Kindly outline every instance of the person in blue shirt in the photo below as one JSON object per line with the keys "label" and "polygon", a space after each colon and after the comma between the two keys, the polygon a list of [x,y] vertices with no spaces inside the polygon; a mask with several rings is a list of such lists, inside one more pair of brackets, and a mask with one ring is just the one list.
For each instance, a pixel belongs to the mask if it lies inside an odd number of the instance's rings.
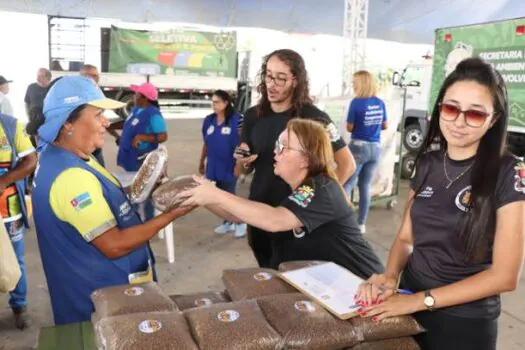
{"label": "person in blue shirt", "polygon": [[[239,126],[242,125],[242,116],[236,112],[232,102],[231,96],[225,91],[221,90],[216,90],[212,96],[212,102],[214,113],[207,116],[204,121],[202,127],[202,132],[204,143],[202,148],[199,166],[199,173],[206,176],[209,180],[215,181],[218,188],[230,193],[235,194],[236,190],[237,176],[235,173],[235,162],[234,153],[236,148],[240,142]],[[247,226],[243,223],[237,224],[225,221],[214,230],[218,234],[224,234],[228,232],[235,232],[235,237],[240,238],[246,235]]]}
{"label": "person in blue shirt", "polygon": [[374,78],[370,72],[366,71],[358,71],[353,76],[353,87],[355,96],[350,105],[347,118],[347,129],[351,134],[351,140],[349,144],[349,148],[355,159],[356,163],[356,171],[344,185],[346,191],[349,197],[357,181],[359,192],[359,210],[358,221],[362,233],[366,232],[365,224],[369,209],[371,197],[370,188],[374,173],[379,163],[381,147],[380,148],[381,131],[388,128],[387,116],[385,104],[380,98],[376,97],[376,86]]}
{"label": "person in blue shirt", "polygon": [[[129,116],[124,122],[113,124],[110,128],[114,130],[122,127],[122,133],[119,139],[119,148],[117,158],[117,164],[128,172],[137,172],[148,154],[157,148],[159,144],[167,141],[167,128],[158,103],[158,91],[156,87],[149,83],[144,83],[139,86],[133,84],[129,89],[135,92],[134,99],[134,106]],[[144,204],[144,220],[151,220],[154,216],[154,208],[151,200],[147,200]]]}

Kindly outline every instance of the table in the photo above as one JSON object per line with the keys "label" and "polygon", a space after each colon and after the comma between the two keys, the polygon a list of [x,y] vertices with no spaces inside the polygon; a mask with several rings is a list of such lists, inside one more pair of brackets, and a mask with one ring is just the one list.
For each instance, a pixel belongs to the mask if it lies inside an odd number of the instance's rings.
{"label": "table", "polygon": [[[158,233],[160,239],[165,239],[166,246],[168,258],[169,263],[174,263],[175,261],[174,233],[174,228],[173,223],[171,223],[163,229]],[[121,184],[125,188],[130,186],[136,173],[137,172],[127,172],[120,170],[113,173],[113,174]],[[143,204],[139,204],[139,213],[144,220],[144,208]],[[155,209],[155,216],[161,215],[161,212]]]}
{"label": "table", "polygon": [[38,350],[97,350],[93,329],[91,322],[87,321],[87,322],[48,327],[41,328],[38,340]]}

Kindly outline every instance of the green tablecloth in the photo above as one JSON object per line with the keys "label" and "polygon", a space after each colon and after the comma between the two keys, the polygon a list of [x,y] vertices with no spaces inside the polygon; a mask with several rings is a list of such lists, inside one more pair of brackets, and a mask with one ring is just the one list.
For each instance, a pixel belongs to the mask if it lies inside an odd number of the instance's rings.
{"label": "green tablecloth", "polygon": [[38,350],[97,350],[94,337],[93,328],[91,322],[82,322],[84,323],[79,323],[50,327],[45,327],[40,330],[38,345]]}

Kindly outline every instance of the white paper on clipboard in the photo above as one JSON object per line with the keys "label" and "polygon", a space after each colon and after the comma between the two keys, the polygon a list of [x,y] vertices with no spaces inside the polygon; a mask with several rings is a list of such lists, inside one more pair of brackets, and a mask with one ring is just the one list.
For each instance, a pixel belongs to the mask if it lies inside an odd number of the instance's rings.
{"label": "white paper on clipboard", "polygon": [[318,265],[281,273],[281,277],[286,281],[302,292],[315,300],[340,319],[347,319],[355,315],[360,306],[355,306],[354,296],[363,280],[346,269],[332,262],[322,264]]}

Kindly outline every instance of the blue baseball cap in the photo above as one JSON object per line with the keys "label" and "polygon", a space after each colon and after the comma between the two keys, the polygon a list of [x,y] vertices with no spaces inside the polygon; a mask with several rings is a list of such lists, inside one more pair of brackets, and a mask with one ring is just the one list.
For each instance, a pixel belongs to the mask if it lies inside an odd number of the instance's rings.
{"label": "blue baseball cap", "polygon": [[47,94],[44,101],[43,111],[45,119],[44,123],[38,128],[38,134],[40,138],[49,143],[54,142],[57,137],[60,130],[74,110],[80,106],[86,104],[103,109],[115,109],[122,108],[126,104],[118,101],[106,98],[101,90],[92,79],[81,76],[64,76],[57,81],[52,87]]}

